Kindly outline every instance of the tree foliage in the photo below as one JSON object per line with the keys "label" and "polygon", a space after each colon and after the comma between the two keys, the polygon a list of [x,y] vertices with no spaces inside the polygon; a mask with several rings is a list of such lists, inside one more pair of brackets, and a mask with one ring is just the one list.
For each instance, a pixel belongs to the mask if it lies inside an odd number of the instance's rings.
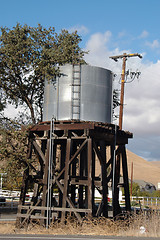
{"label": "tree foliage", "polygon": [[119,91],[120,90],[114,89],[113,92],[113,118],[115,121],[118,117],[115,113],[115,107],[116,109],[119,105],[120,106]]}
{"label": "tree foliage", "polygon": [[59,72],[58,66],[67,63],[84,63],[83,57],[84,53],[79,46],[81,39],[77,32],[70,33],[66,30],[62,30],[58,35],[53,27],[47,29],[39,25],[36,27],[31,27],[27,25],[22,26],[18,23],[12,30],[1,26],[0,47],[0,85],[3,91],[4,98],[16,106],[25,105],[30,111],[32,123],[35,123],[37,118],[42,119],[42,108],[44,88],[44,83],[45,77],[49,80],[53,79]]}
{"label": "tree foliage", "polygon": [[20,126],[17,122],[4,118],[1,117],[0,120],[0,156],[1,168],[1,172],[5,172],[5,182],[4,182],[7,189],[11,190],[15,189],[19,189],[22,181],[22,175],[23,171],[27,165],[28,164],[27,153],[27,131],[22,131],[20,130]]}
{"label": "tree foliage", "polygon": [[[44,83],[46,78],[51,81],[59,74],[59,66],[69,63],[71,64],[84,63],[83,57],[85,53],[79,46],[81,39],[77,32],[70,33],[66,30],[62,30],[58,35],[53,27],[47,29],[39,25],[36,27],[31,27],[27,25],[22,26],[18,23],[12,30],[5,27],[1,27],[0,46],[0,94],[2,94],[0,101],[0,112],[4,109],[6,102],[13,104],[17,107],[20,106],[25,106],[26,110],[29,108],[31,123],[35,124],[38,120],[42,120],[43,109]],[[3,164],[1,171],[6,172],[6,180],[5,184],[8,189],[20,188],[22,177],[22,173],[29,163],[27,157],[27,131],[21,131],[21,124],[28,111],[23,111],[20,116],[20,120],[15,121],[7,119],[1,114],[0,119],[0,160]],[[115,108],[119,105],[118,100],[118,93],[114,89],[113,98],[113,108]]]}

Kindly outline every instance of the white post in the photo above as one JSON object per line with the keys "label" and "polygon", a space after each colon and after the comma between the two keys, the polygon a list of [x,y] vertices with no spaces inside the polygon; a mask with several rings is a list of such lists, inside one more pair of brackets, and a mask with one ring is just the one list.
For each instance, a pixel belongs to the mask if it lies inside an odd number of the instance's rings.
{"label": "white post", "polygon": [[2,192],[2,173],[1,176],[1,184],[0,189]]}

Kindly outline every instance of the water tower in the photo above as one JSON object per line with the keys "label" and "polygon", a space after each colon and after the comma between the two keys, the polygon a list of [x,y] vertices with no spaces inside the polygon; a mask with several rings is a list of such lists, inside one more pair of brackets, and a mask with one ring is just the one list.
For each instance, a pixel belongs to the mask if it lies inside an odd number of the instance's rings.
{"label": "water tower", "polygon": [[60,67],[60,76],[55,78],[51,83],[46,80],[45,84],[44,99],[44,108],[43,121],[50,121],[53,117],[58,120],[72,120],[93,121],[106,123],[111,123],[112,117],[112,84],[113,80],[112,77],[112,73],[110,70],[98,67],[87,65],[65,65]]}
{"label": "water tower", "polygon": [[[111,123],[112,117],[112,72],[106,69],[87,65],[65,65],[60,68],[60,76],[49,83],[46,79],[44,102],[44,111],[43,122],[34,126],[29,129],[29,138],[28,159],[31,159],[33,154],[37,156],[37,161],[35,165],[31,160],[24,172],[23,182],[17,218],[17,222],[19,226],[23,226],[31,221],[37,221],[47,226],[56,219],[64,220],[67,214],[74,216],[81,222],[86,215],[94,217],[102,216],[106,217],[110,216],[111,211],[113,218],[123,211],[127,212],[131,210],[130,203],[128,179],[127,162],[125,145],[128,143],[128,139],[132,138],[132,134],[119,129],[119,127]],[[123,187],[125,194],[125,210],[121,209],[119,201],[119,187]],[[33,196],[30,203],[26,202],[26,192],[30,182],[34,187]],[[95,195],[96,189],[102,195],[97,207]],[[112,203],[108,199],[108,188],[112,187]],[[96,172],[98,166],[97,161],[100,167],[98,175]],[[120,172],[124,180],[120,183]]]}

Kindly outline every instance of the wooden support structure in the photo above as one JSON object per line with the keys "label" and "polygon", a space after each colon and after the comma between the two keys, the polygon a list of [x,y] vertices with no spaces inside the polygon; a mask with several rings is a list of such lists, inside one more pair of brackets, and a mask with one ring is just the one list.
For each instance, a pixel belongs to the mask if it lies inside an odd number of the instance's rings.
{"label": "wooden support structure", "polygon": [[[121,173],[123,176],[123,184],[125,195],[125,211],[131,211],[130,203],[128,177],[127,162],[125,145],[128,143],[128,139],[132,138],[132,134],[119,129],[117,125],[93,122],[73,121],[55,121],[53,129],[51,131],[51,122],[44,122],[34,126],[29,129],[28,159],[29,163],[24,172],[24,177],[21,194],[20,201],[18,208],[17,221],[20,228],[32,221],[38,221],[42,225],[48,225],[52,221],[59,219],[64,222],[67,214],[74,215],[80,223],[85,215],[96,217],[101,216],[108,217],[111,209],[113,213],[112,216],[114,217],[122,211],[120,207],[118,196],[118,192],[120,184],[120,176],[116,174],[117,166],[119,163],[118,170],[121,168]],[[30,202],[26,201],[26,196],[27,188],[32,184],[34,188],[33,196]],[[108,203],[108,189],[110,186],[113,190],[112,195],[112,203]],[[101,193],[101,198],[98,203],[94,195],[97,190]],[[100,164],[100,173],[96,175],[97,164]],[[110,149],[110,154],[106,154],[106,149]]]}

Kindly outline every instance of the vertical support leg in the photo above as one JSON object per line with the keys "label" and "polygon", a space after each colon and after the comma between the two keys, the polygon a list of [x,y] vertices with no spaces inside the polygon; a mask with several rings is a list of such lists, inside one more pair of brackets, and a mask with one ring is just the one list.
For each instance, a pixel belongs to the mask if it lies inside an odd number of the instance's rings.
{"label": "vertical support leg", "polygon": [[[61,141],[61,153],[60,166],[60,170],[62,170],[65,166],[66,151],[66,145],[65,141]],[[62,203],[63,195],[61,191],[59,189],[59,207],[62,207]],[[61,218],[61,212],[59,212],[58,217]],[[62,178],[64,178],[64,174],[63,173]]]}
{"label": "vertical support leg", "polygon": [[[50,148],[49,150],[50,144],[50,139],[48,139],[47,142],[47,147],[46,158],[45,165],[44,174],[43,183],[43,187],[42,202],[42,207],[45,207],[46,205],[47,194],[47,190],[48,174],[49,158],[49,152]],[[43,210],[42,209],[41,214],[44,218],[45,216],[45,211]],[[41,220],[41,225],[45,224],[45,221]]]}
{"label": "vertical support leg", "polygon": [[93,143],[92,145],[92,216],[95,216],[96,212],[95,205],[95,153],[93,149]]}
{"label": "vertical support leg", "polygon": [[91,176],[92,172],[92,140],[90,137],[88,140],[88,153],[87,151],[88,159],[88,209],[91,209],[92,211],[92,180]]}
{"label": "vertical support leg", "polygon": [[125,199],[126,207],[126,211],[131,211],[130,199],[129,188],[128,173],[127,163],[126,150],[124,145],[122,148],[122,160],[123,176],[124,185]]}
{"label": "vertical support leg", "polygon": [[[75,205],[76,197],[76,186],[75,185],[71,185],[71,200],[74,205]],[[72,168],[72,170],[71,175],[75,177],[76,175],[76,160],[74,160],[71,166]],[[72,151],[71,149],[72,155],[76,152],[77,148],[77,146],[76,141],[73,141],[72,144]]]}
{"label": "vertical support leg", "polygon": [[[69,165],[70,153],[71,143],[71,139],[67,139],[67,145],[66,154],[65,169],[64,178],[64,182],[63,197],[62,204],[62,208],[66,208],[66,200],[68,188],[68,177]],[[61,221],[64,221],[65,217],[65,211],[62,211]]]}
{"label": "vertical support leg", "polygon": [[[86,152],[86,145],[81,152],[80,156],[79,169],[79,173],[80,177],[86,176],[87,174],[86,169],[87,171],[86,160],[87,159]],[[83,185],[79,185],[79,191],[78,189],[79,197],[78,201],[79,203],[79,208],[84,208],[83,193]],[[85,187],[85,196],[86,194],[86,188],[88,187]],[[85,203],[86,205],[86,202]]]}
{"label": "vertical support leg", "polygon": [[[40,194],[39,189],[40,189],[40,185],[37,183],[34,184],[34,188],[33,195],[31,205],[35,205],[38,200],[38,198]],[[39,157],[39,161],[40,165],[39,165],[38,169],[40,172],[41,179],[42,177],[43,179],[44,164],[43,160]],[[47,140],[42,140],[41,145],[41,149],[44,155],[45,155],[45,153],[47,146]]]}
{"label": "vertical support leg", "polygon": [[[118,185],[120,180],[120,169],[121,153],[121,147],[120,145],[116,151],[115,147],[116,149],[116,140],[113,146],[112,144],[111,150],[112,148],[112,159],[113,157],[112,170],[113,174],[112,179],[112,201],[113,213],[113,217],[115,217],[122,212],[121,211],[121,210],[119,202],[119,189]],[[120,154],[117,154],[116,156],[116,152],[120,152]]]}
{"label": "vertical support leg", "polygon": [[[120,161],[120,156],[116,156],[115,153],[115,149],[113,145],[112,147],[112,159],[113,157],[112,170],[113,174],[112,175],[112,203],[113,213],[113,217],[116,217],[121,211],[119,204],[119,190],[118,186],[119,178],[119,174],[118,174],[119,170],[119,164],[118,167],[117,166],[117,157],[118,159],[119,157],[118,162]],[[118,168],[118,171],[118,172],[117,172],[117,167]]]}
{"label": "vertical support leg", "polygon": [[[25,202],[25,198],[28,185],[29,168],[30,167],[26,167],[28,168],[24,171],[22,184],[20,197],[19,204],[20,205],[24,205]],[[19,225],[22,221],[24,219],[20,218],[17,218],[16,222],[16,226],[19,227]],[[21,213],[24,211],[18,208],[18,212],[16,213]]]}
{"label": "vertical support leg", "polygon": [[106,145],[104,141],[101,141],[100,144],[100,148],[102,159],[103,160],[101,164],[102,181],[102,197],[103,211],[103,215],[104,217],[108,217],[108,201],[107,197],[108,191],[108,185],[106,179],[107,172],[106,165]]}

